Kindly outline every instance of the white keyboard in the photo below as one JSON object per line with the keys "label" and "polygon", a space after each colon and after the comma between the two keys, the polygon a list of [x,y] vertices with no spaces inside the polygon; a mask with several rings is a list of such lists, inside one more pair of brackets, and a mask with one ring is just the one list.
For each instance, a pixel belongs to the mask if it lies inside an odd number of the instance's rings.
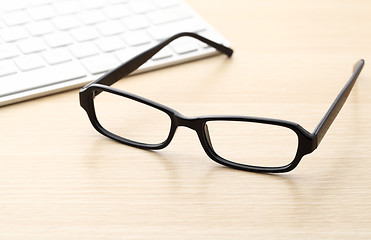
{"label": "white keyboard", "polygon": [[[225,39],[208,25],[203,19],[181,0],[28,0],[24,1],[14,0],[0,0],[0,106],[18,102],[79,87],[97,78],[107,71],[126,61],[135,55],[168,37],[176,33],[186,31],[196,32],[220,43],[228,45]],[[187,38],[176,40],[157,54],[140,68],[136,73],[176,64],[216,54],[215,50],[195,40]]]}

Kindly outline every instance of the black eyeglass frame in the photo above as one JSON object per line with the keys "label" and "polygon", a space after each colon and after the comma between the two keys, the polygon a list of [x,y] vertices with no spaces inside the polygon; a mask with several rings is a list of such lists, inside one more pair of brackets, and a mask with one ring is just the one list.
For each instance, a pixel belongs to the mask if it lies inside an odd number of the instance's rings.
{"label": "black eyeglass frame", "polygon": [[[216,162],[231,168],[253,172],[268,173],[279,173],[291,171],[298,165],[303,156],[312,152],[317,148],[332,123],[345,102],[364,65],[364,60],[360,60],[354,67],[354,71],[350,79],[335,100],[312,134],[298,124],[293,122],[283,120],[267,118],[244,116],[228,116],[222,115],[191,117],[187,117],[173,109],[161,104],[134,94],[111,87],[111,85],[129,74],[138,68],[164,47],[172,41],[180,37],[187,36],[195,38],[215,48],[230,57],[234,53],[232,49],[212,41],[194,33],[184,32],[175,35],[133,58],[114,69],[95,81],[85,86],[81,89],[79,94],[81,107],[86,111],[93,126],[96,130],[105,136],[124,144],[143,149],[152,150],[156,150],[164,148],[170,143],[176,131],[177,127],[182,126],[190,128],[196,131],[202,146],[207,155]],[[242,164],[230,161],[218,155],[214,150],[210,140],[206,123],[211,121],[232,121],[249,122],[274,125],[288,128],[295,132],[298,138],[298,146],[296,154],[293,160],[288,164],[284,166],[274,167],[255,166]],[[94,98],[103,91],[136,101],[157,109],[167,114],[171,120],[171,126],[167,139],[161,143],[157,144],[147,144],[133,141],[117,135],[105,129],[99,122],[96,115],[94,105]]]}

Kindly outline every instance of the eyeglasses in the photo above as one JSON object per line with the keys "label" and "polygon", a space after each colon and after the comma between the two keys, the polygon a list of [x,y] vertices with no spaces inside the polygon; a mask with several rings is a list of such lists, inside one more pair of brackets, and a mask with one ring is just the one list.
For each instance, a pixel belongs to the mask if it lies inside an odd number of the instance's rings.
{"label": "eyeglasses", "polygon": [[142,53],[109,72],[100,78],[85,86],[80,91],[80,104],[87,113],[90,120],[95,129],[102,134],[121,143],[143,149],[150,149],[155,150],[164,148],[169,144],[173,137],[177,128],[181,126],[187,127],[196,131],[202,146],[208,156],[216,162],[229,167],[237,169],[256,172],[275,173],[290,171],[296,167],[303,156],[314,151],[318,146],[346,100],[364,65],[364,60],[360,60],[355,66],[352,75],[312,134],[297,123],[276,119],[241,116],[211,116],[187,117],[168,107],[137,95],[110,87],[114,83],[136,70],[169,43],[180,37],[191,37],[203,42],[230,57],[234,53],[232,49],[217,43],[194,33],[183,32],[175,35]]}

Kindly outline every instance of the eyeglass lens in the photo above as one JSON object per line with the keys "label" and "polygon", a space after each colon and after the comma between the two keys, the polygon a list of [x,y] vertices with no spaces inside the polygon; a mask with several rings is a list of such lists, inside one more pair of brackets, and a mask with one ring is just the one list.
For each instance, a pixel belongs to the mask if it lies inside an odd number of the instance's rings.
{"label": "eyeglass lens", "polygon": [[208,121],[207,124],[209,134],[209,138],[213,149],[219,156],[227,160],[238,163],[248,165],[264,167],[279,167],[284,166],[290,163],[294,160],[298,146],[298,136],[294,131],[288,128],[276,125],[258,123],[241,121]]}
{"label": "eyeglass lens", "polygon": [[94,104],[96,116],[101,126],[111,133],[135,142],[149,144],[159,144],[165,141],[169,135],[171,124],[171,119],[166,113],[147,105],[137,101],[111,93],[103,91],[94,98]]}

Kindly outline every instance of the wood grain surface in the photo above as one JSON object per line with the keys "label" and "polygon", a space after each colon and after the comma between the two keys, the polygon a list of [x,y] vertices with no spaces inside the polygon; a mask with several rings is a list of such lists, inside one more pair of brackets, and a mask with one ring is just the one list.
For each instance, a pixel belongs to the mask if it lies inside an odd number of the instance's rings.
{"label": "wood grain surface", "polygon": [[298,122],[306,129],[313,130],[351,74],[353,63],[362,58],[366,60],[366,65],[346,103],[317,150],[304,158],[294,171],[284,174],[258,174],[229,169],[213,162],[204,152],[194,131],[180,127],[169,147],[160,151],[144,151],[119,144],[100,135],[93,128],[78,101],[78,89],[22,103],[0,108],[1,128],[0,149],[0,239],[8,240],[35,239],[39,240],[80,239],[326,239],[371,239],[371,72],[370,68],[371,50],[371,2],[346,0],[312,1],[252,1],[246,0],[212,1],[186,1],[229,40],[235,52],[232,58],[218,56],[130,77],[115,86],[167,105],[188,116],[216,114],[234,114],[277,118]]}

